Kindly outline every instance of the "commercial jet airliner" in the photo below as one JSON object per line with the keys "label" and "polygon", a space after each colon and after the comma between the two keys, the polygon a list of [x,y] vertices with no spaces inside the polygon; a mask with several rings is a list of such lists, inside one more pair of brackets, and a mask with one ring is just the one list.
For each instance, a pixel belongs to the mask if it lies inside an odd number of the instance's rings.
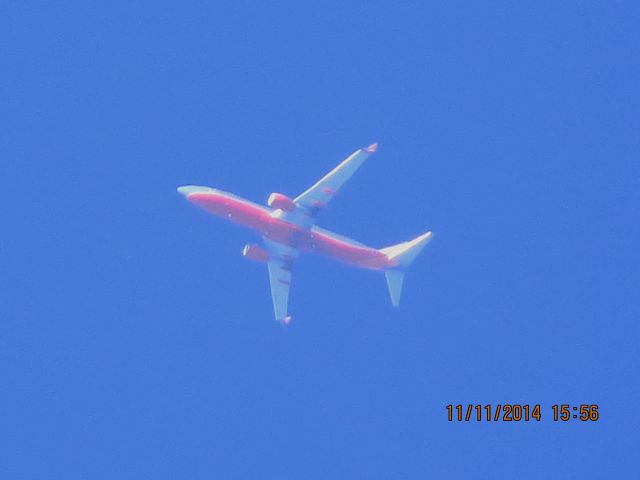
{"label": "commercial jet airliner", "polygon": [[263,246],[247,243],[241,252],[247,259],[267,263],[275,318],[286,326],[293,318],[288,312],[288,302],[293,263],[301,253],[317,253],[356,267],[384,272],[393,306],[399,305],[405,270],[431,239],[433,233],[429,231],[412,240],[381,249],[376,249],[316,226],[317,217],[344,184],[377,148],[377,142],[367,147],[356,151],[316,183],[294,199],[280,193],[272,193],[267,200],[268,208],[223,191],[203,186],[182,186],[177,189],[187,200],[208,212],[254,230],[262,236]]}

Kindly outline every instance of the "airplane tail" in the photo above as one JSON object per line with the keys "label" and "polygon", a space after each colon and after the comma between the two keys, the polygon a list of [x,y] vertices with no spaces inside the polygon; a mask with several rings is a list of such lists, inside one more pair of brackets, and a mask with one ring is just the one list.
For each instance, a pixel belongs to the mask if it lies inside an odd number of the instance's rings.
{"label": "airplane tail", "polygon": [[389,259],[397,261],[397,266],[392,269],[385,271],[385,275],[389,292],[393,306],[399,305],[405,271],[431,239],[434,234],[430,231],[419,236],[412,240],[381,249],[379,250],[386,255]]}

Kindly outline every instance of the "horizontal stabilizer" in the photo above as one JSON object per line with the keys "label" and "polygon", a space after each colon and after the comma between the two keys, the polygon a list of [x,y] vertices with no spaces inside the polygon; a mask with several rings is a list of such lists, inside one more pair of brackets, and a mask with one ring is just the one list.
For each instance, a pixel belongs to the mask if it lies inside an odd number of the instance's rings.
{"label": "horizontal stabilizer", "polygon": [[399,270],[389,270],[384,272],[385,274],[388,288],[392,303],[393,307],[398,307],[399,305],[403,282],[404,276],[404,272]]}
{"label": "horizontal stabilizer", "polygon": [[396,245],[381,249],[379,250],[392,260],[397,260],[397,267],[408,267],[431,239],[434,234],[430,231],[410,241],[400,243]]}
{"label": "horizontal stabilizer", "polygon": [[412,263],[417,256],[431,239],[433,234],[429,231],[410,241],[400,243],[396,245],[381,249],[379,250],[383,253],[391,260],[395,261],[395,266],[385,272],[387,284],[392,303],[395,307],[399,306],[403,283],[406,268]]}

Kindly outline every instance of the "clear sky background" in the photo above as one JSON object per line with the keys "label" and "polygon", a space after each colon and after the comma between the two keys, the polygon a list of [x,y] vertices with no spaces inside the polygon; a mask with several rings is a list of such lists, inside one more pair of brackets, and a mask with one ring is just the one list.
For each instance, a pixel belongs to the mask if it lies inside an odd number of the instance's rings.
{"label": "clear sky background", "polygon": [[[6,1],[0,7],[0,158],[2,235],[0,245],[0,478],[380,479],[467,478],[632,478],[637,472],[638,419],[639,263],[640,8],[637,2],[448,2],[52,2]],[[383,276],[314,257],[303,257],[296,267],[290,303],[296,321],[286,330],[273,321],[266,268],[241,258],[243,244],[259,240],[255,234],[209,216],[188,204],[174,189],[180,184],[207,184],[262,203],[273,190],[295,196],[357,148],[377,140],[381,147],[321,216],[320,225],[380,248],[432,230],[436,236],[407,274],[401,308],[391,308]],[[543,419],[538,423],[447,422],[446,404],[541,403]],[[550,409],[553,403],[598,403],[601,415],[598,423],[553,422]]]}

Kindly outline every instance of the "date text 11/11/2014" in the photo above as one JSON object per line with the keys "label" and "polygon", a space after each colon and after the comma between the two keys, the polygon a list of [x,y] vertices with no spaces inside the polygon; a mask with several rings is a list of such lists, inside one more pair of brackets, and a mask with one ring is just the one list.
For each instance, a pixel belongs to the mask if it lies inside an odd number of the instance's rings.
{"label": "date text 11/11/2014", "polygon": [[[454,405],[449,403],[446,407],[448,421],[479,421],[496,422],[541,421],[543,417],[541,404],[460,404]],[[551,406],[552,420],[566,422],[573,420],[584,422],[594,422],[600,419],[599,406],[595,404],[582,404],[578,405],[564,404],[555,404]]]}

